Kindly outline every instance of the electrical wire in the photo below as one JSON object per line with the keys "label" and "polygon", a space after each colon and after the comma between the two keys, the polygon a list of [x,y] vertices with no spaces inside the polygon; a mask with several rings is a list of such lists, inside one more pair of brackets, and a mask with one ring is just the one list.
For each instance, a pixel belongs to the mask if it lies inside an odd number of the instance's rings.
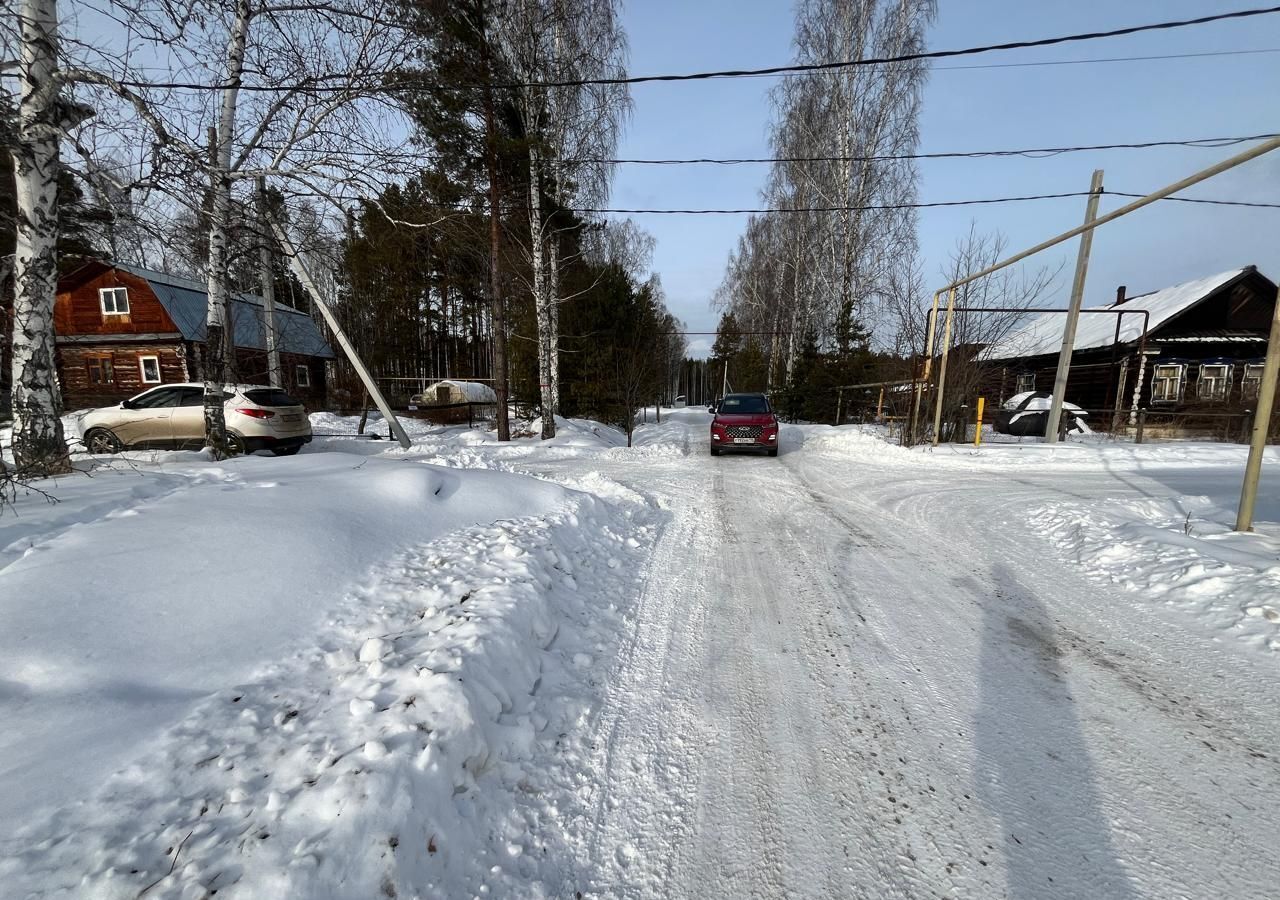
{"label": "electrical wire", "polygon": [[[1247,201],[1232,201],[1211,199],[1170,196],[1161,199],[1166,201],[1252,208],[1276,209],[1280,207],[1280,203],[1255,202]],[[1120,197],[1138,199],[1147,195],[1141,194],[1111,191],[1106,191],[1102,193]]]}
{"label": "electrical wire", "polygon": [[[943,50],[813,64],[794,64],[753,69],[719,70],[690,73],[648,75],[611,78],[558,80],[497,83],[492,87],[506,89],[622,85],[816,73],[869,66],[970,56],[994,52],[1035,48],[1191,27],[1222,21],[1238,20],[1280,12],[1280,5],[1207,15],[1189,19],[1165,21],[1115,29]],[[337,74],[311,79],[303,83],[262,85],[238,83],[165,82],[122,79],[117,84],[134,89],[201,90],[222,90],[233,86],[244,92],[275,92],[298,89],[320,92],[353,90],[349,84],[325,85],[324,81],[341,80],[350,81],[350,75]],[[417,76],[407,76],[399,72],[374,72],[361,74],[381,81],[361,87],[362,92],[431,85],[446,87]],[[1094,60],[1046,61],[1044,65],[1086,63]],[[1036,63],[1011,63],[1004,66],[1027,66]],[[1218,51],[1222,53],[1242,53],[1254,51]],[[2,77],[20,77],[6,71]],[[457,85],[463,87],[480,85]]]}
{"label": "electrical wire", "polygon": [[581,162],[593,164],[676,165],[704,164],[731,165],[766,163],[866,162],[938,159],[954,159],[1014,157],[1045,158],[1067,153],[1123,149],[1143,149],[1165,147],[1221,148],[1251,141],[1276,138],[1277,132],[1247,136],[1180,140],[1173,140],[1002,150],[936,152],[858,156],[806,156],[738,158],[676,158],[586,159]]}
{"label": "electrical wire", "polygon": [[570,87],[604,85],[626,85],[657,82],[670,82],[818,72],[885,64],[960,57],[991,52],[1034,48],[1190,27],[1221,21],[1243,19],[1280,12],[1280,5],[1208,15],[1184,20],[1173,20],[1108,30],[1037,39],[1008,42],[958,49],[933,51],[814,64],[796,64],[755,69],[724,70],[677,74],[666,74],[597,79],[578,79],[520,82],[500,86],[510,88],[541,87]]}
{"label": "electrical wire", "polygon": [[[967,65],[932,66],[929,72],[982,70],[991,69],[1043,67],[1095,64],[1139,62],[1239,56],[1280,53],[1280,48],[1256,48],[1231,50],[1188,52],[1184,53],[1085,58]],[[799,77],[802,73],[775,75],[768,74],[745,76],[766,78],[779,77]]]}
{"label": "electrical wire", "polygon": [[[810,156],[725,158],[711,157],[677,158],[588,158],[570,161],[575,164],[610,165],[648,165],[667,166],[704,164],[733,165],[768,163],[864,162],[945,159],[1007,158],[1020,157],[1032,159],[1051,158],[1060,154],[1123,149],[1144,149],[1170,147],[1217,149],[1257,140],[1264,140],[1280,136],[1278,132],[1235,137],[1218,137],[1182,140],[1170,140],[999,150],[967,151],[950,151],[859,156]],[[344,151],[341,155],[345,157],[393,160],[400,162],[414,162],[425,165],[441,161],[444,157],[401,151],[388,152],[368,151]],[[298,148],[295,153],[312,152],[327,156],[335,156],[332,150]],[[263,148],[268,152],[275,152],[276,148]],[[481,157],[468,157],[477,161]]]}
{"label": "electrical wire", "polygon": [[[1090,191],[1068,192],[978,199],[890,204],[875,204],[858,206],[783,207],[704,209],[630,208],[572,208],[573,212],[587,214],[724,215],[788,213],[820,213],[882,211],[973,206],[1082,197],[1090,196]],[[1167,197],[1162,200],[1223,206],[1280,209],[1280,203],[1220,200],[1184,197]],[[1101,194],[1127,198],[1140,198],[1148,195],[1105,190]]]}

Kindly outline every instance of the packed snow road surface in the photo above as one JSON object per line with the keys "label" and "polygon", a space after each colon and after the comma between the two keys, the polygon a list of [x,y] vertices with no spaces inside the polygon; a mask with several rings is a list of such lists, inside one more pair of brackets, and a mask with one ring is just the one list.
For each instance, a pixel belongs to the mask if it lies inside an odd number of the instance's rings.
{"label": "packed snow road surface", "polygon": [[1091,898],[1273,896],[1280,872],[1272,844],[1280,818],[1280,727],[1274,714],[1275,660],[1226,644],[1053,556],[1046,541],[1028,535],[1024,509],[1064,495],[1100,503],[1162,487],[1148,477],[1121,477],[1103,470],[1000,475],[828,452],[793,429],[780,459],[706,456],[704,414],[676,412],[663,440],[688,449],[688,457],[656,466],[621,462],[606,471],[662,497],[673,518],[658,546],[638,613],[638,633],[612,684],[599,724],[595,806],[579,836],[592,867],[591,894],[603,897],[932,897]]}

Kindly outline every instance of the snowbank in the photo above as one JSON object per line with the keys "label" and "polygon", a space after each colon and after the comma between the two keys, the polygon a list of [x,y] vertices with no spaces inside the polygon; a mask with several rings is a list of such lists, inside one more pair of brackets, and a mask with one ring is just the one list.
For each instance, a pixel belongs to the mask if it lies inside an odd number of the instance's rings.
{"label": "snowbank", "polygon": [[[626,436],[622,431],[592,420],[556,417],[557,437],[541,440],[541,419],[513,420],[511,424],[512,441],[499,443],[493,425],[470,427],[465,425],[431,426],[426,423],[404,420],[414,445],[406,451],[385,441],[354,437],[359,419],[318,412],[311,416],[313,430],[319,435],[342,435],[338,437],[317,437],[314,448],[366,455],[408,458],[464,468],[490,468],[511,470],[516,462],[533,459],[571,459],[593,455],[626,445]],[[365,430],[380,430],[385,436],[385,429],[380,420]]]}
{"label": "snowbank", "polygon": [[1194,619],[1209,632],[1236,639],[1253,648],[1265,651],[1280,651],[1280,534],[1243,534],[1233,532],[1235,513],[1203,495],[1083,504],[1060,502],[1030,510],[1031,525],[1092,576],[1117,586],[1144,601],[1162,604]]}
{"label": "snowbank", "polygon": [[[884,427],[869,425],[783,425],[781,439],[783,452],[803,446],[806,450],[860,457],[884,464],[970,469],[1027,467],[1057,469],[1071,468],[1136,471],[1151,469],[1198,467],[1233,467],[1242,471],[1249,448],[1241,444],[1193,441],[1141,444],[1115,440],[1101,434],[1070,434],[1064,443],[1046,444],[1035,439],[1013,442],[988,442],[989,429],[984,430],[984,443],[978,448],[969,443],[945,443],[935,448],[927,444],[907,448],[888,438]],[[1266,472],[1280,466],[1280,446],[1268,446],[1264,456]]]}
{"label": "snowbank", "polygon": [[57,505],[28,494],[0,522],[0,716],[7,726],[0,734],[0,838],[24,820],[83,799],[159,732],[186,716],[203,697],[254,677],[262,666],[297,653],[333,613],[336,604],[379,560],[457,529],[514,516],[545,514],[565,502],[565,490],[540,481],[488,472],[465,472],[337,454],[307,454],[287,459],[248,457],[213,465],[194,453],[170,453],[159,467],[123,462],[44,485],[58,501]]}
{"label": "snowbank", "polygon": [[[240,682],[225,680],[188,707],[182,720],[116,776],[90,802],[69,806],[27,827],[0,854],[0,883],[18,896],[133,898],[149,886],[148,898],[207,897],[215,889],[239,898],[532,896],[530,882],[572,884],[574,864],[563,841],[555,788],[571,784],[586,755],[583,721],[600,699],[599,673],[618,645],[652,527],[646,505],[570,494],[556,513],[476,527],[410,549],[334,609],[316,641],[278,655],[279,662]],[[511,478],[469,473],[526,501]]]}

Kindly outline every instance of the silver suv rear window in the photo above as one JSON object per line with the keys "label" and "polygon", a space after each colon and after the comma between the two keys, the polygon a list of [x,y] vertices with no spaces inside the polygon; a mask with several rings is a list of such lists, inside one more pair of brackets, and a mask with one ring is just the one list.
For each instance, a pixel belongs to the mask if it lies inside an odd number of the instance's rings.
{"label": "silver suv rear window", "polygon": [[299,406],[303,404],[283,390],[271,388],[247,390],[244,395],[250,401],[260,406],[269,407],[282,407]]}

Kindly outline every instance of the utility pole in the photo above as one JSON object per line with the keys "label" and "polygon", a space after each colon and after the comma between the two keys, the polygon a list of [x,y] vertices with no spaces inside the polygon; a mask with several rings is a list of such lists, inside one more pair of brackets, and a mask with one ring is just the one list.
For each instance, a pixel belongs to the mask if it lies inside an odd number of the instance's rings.
{"label": "utility pole", "polygon": [[943,390],[945,383],[955,301],[955,287],[949,288],[938,376],[938,389],[936,393],[932,445],[936,447],[940,444],[943,404]]}
{"label": "utility pole", "polygon": [[[1077,261],[1069,307],[1044,436],[1045,443],[1059,442],[1059,428],[1084,291],[1093,233],[1091,228],[1081,234]],[[1096,219],[1103,183],[1103,169],[1093,171],[1089,198],[1087,204],[1084,223],[1087,227]]]}
{"label": "utility pole", "polygon": [[409,449],[413,444],[390,406],[333,313],[303,260],[284,229],[272,219],[272,229],[295,275],[311,295],[316,306],[362,382],[369,397],[373,399],[377,407],[384,417],[392,433],[403,449]]}
{"label": "utility pole", "polygon": [[268,365],[268,383],[273,387],[282,388],[281,370],[274,293],[274,277],[270,242],[272,239],[264,176],[256,176],[256,188],[259,218],[259,238],[260,284],[264,309],[263,317],[264,339]]}
{"label": "utility pole", "polygon": [[728,361],[726,356],[722,374],[722,386],[720,394],[720,397],[723,398],[727,392],[727,373]]}
{"label": "utility pole", "polygon": [[930,378],[935,337],[936,321],[942,291],[936,291],[933,297],[932,310],[928,318],[927,331],[922,374],[915,384],[909,434],[909,443],[914,444],[919,438],[919,423],[921,407],[922,393]]}
{"label": "utility pole", "polygon": [[1262,460],[1267,441],[1280,369],[1280,291],[1276,300],[1258,399],[1235,530],[1243,532],[1252,530],[1255,504],[1260,477]]}

